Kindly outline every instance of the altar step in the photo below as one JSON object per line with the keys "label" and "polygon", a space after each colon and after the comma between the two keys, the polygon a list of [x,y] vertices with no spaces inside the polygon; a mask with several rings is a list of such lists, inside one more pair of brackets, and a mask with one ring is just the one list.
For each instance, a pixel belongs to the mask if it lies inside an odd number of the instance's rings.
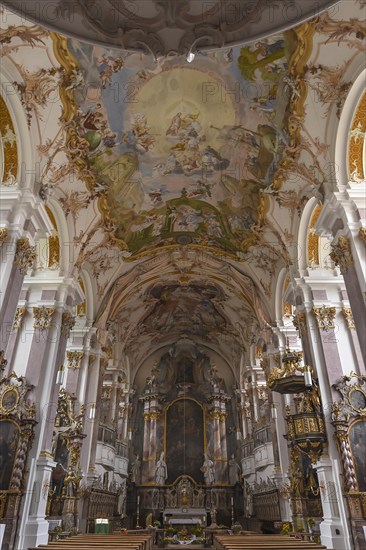
{"label": "altar step", "polygon": [[251,534],[245,534],[243,535],[218,535],[214,536],[214,548],[217,550],[273,550],[277,549],[282,550],[295,550],[311,549],[316,550],[325,549],[325,546],[311,542],[293,539],[283,535]]}
{"label": "altar step", "polygon": [[78,535],[67,539],[51,542],[47,545],[42,545],[35,548],[30,548],[27,550],[38,550],[43,547],[46,550],[95,550],[99,549],[108,550],[152,550],[153,546],[152,535],[146,535],[112,534],[88,534],[84,535]]}

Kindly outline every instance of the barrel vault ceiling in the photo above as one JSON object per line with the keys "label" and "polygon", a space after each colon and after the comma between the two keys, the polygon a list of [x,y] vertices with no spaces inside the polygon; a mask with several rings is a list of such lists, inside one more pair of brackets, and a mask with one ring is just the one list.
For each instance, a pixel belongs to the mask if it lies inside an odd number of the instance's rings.
{"label": "barrel vault ceiling", "polygon": [[[311,197],[321,198],[334,164],[331,139],[352,81],[352,68],[365,51],[365,4],[361,0],[342,2],[308,20],[309,13],[302,14],[306,22],[291,29],[276,19],[274,34],[256,22],[247,27],[241,19],[236,28],[233,21],[221,30],[225,37],[214,36],[215,16],[207,23],[207,41],[197,40],[196,15],[181,9],[185,2],[171,2],[169,11],[162,2],[149,2],[151,10],[137,25],[139,32],[132,32],[130,23],[113,28],[106,18],[91,22],[83,11],[82,35],[87,42],[53,32],[3,9],[7,23],[1,32],[2,58],[27,113],[29,128],[36,128],[41,140],[36,149],[40,160],[39,194],[50,207],[62,211],[67,223],[67,243],[73,274],[88,273],[94,285],[94,318],[100,332],[117,331],[122,348],[140,359],[152,350],[186,336],[218,350],[231,362],[240,349],[246,349],[275,317],[275,295],[278,273],[296,262],[298,231],[302,210]],[[161,28],[153,8],[161,11],[168,22],[179,11],[179,32],[172,33],[173,24]],[[188,64],[186,55],[191,50],[196,57]],[[67,29],[75,37],[78,29]],[[84,11],[89,3],[79,2]],[[117,3],[122,13],[125,2]],[[220,50],[209,49],[223,44]]]}

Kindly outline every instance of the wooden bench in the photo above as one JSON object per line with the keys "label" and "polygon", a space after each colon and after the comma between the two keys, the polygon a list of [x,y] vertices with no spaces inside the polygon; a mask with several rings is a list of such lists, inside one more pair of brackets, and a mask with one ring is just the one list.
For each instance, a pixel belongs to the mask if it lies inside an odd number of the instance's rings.
{"label": "wooden bench", "polygon": [[277,549],[286,550],[295,550],[309,549],[318,550],[326,548],[324,545],[320,545],[313,542],[298,540],[282,535],[247,534],[238,535],[214,535],[214,546],[216,550],[273,550]]}
{"label": "wooden bench", "polygon": [[152,550],[152,535],[120,534],[88,534],[86,535],[79,535],[63,540],[55,541],[51,542],[47,545],[42,545],[35,548],[30,548],[27,550],[36,550],[40,548],[55,550],[79,550],[83,549],[87,550],[99,548],[105,550],[113,549],[120,550]]}

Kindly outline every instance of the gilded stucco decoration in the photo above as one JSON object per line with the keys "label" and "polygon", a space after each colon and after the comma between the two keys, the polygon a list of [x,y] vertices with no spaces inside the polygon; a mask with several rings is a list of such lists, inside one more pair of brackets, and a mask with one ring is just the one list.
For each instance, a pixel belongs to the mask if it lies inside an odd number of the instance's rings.
{"label": "gilded stucco decoration", "polygon": [[69,337],[71,331],[75,324],[76,320],[75,316],[70,312],[65,310],[62,314],[61,327],[61,332],[64,337],[67,338]]}
{"label": "gilded stucco decoration", "polygon": [[359,238],[364,242],[366,242],[366,227],[361,227],[359,230]]}
{"label": "gilded stucco decoration", "polygon": [[[353,372],[342,377],[334,387],[341,394],[341,398],[332,405],[332,423],[335,427],[338,448],[343,466],[344,480],[344,494],[348,497],[351,517],[359,520],[366,520],[366,486],[364,461],[366,445],[366,377]],[[360,524],[365,524],[361,521]]]}
{"label": "gilded stucco decoration", "polygon": [[34,387],[28,383],[24,376],[18,376],[14,372],[4,377],[0,372],[0,431],[2,438],[2,445],[6,447],[7,452],[6,459],[2,464],[1,471],[0,506],[0,519],[6,518],[6,523],[10,525],[16,520],[21,501],[22,494],[25,487],[27,458],[34,439],[34,428],[37,423],[36,418],[36,409],[33,399],[34,395],[32,394]]}
{"label": "gilded stucco decoration", "polygon": [[57,308],[51,307],[41,306],[39,307],[33,307],[33,311],[34,321],[33,326],[35,329],[39,329],[43,330],[51,328],[53,316]]}
{"label": "gilded stucco decoration", "polygon": [[60,242],[57,227],[56,221],[54,215],[50,209],[46,205],[46,210],[54,229],[53,233],[48,239],[48,267],[55,269],[60,267]]}
{"label": "gilded stucco decoration", "polygon": [[366,140],[366,91],[360,100],[355,113],[350,132],[348,144],[348,167],[350,180],[359,183],[363,182],[365,178],[364,155],[364,151]]}
{"label": "gilded stucco decoration", "polygon": [[68,350],[66,353],[67,359],[68,368],[77,369],[81,368],[81,362],[84,355],[83,351],[72,350]]}
{"label": "gilded stucco decoration", "polygon": [[29,240],[26,236],[21,238],[16,241],[16,251],[14,259],[14,263],[19,269],[22,275],[25,275],[29,270],[33,268],[36,257],[36,247],[29,244]]}
{"label": "gilded stucco decoration", "polygon": [[317,205],[311,218],[310,224],[308,232],[307,251],[307,258],[308,264],[312,267],[319,266],[319,237],[315,230],[315,225],[320,214],[322,209],[322,205]]}
{"label": "gilded stucco decoration", "polygon": [[[286,317],[291,317],[293,312],[293,308],[292,305],[284,300],[283,301],[283,315]],[[287,276],[285,280],[283,291],[283,294],[285,294],[290,282],[290,278]]]}
{"label": "gilded stucco decoration", "polygon": [[322,330],[327,331],[335,328],[335,324],[336,308],[334,307],[327,307],[323,305],[322,307],[313,307],[312,310],[317,322],[317,326]]}
{"label": "gilded stucco decoration", "polygon": [[11,186],[16,184],[16,182],[18,171],[18,156],[17,139],[14,128],[13,122],[4,98],[0,95],[0,142],[1,152],[0,156],[3,160],[0,175],[2,185]]}
{"label": "gilded stucco decoration", "polygon": [[349,268],[353,265],[353,258],[350,240],[348,238],[341,235],[338,239],[337,243],[332,245],[332,250],[330,254],[330,257],[334,263],[340,267],[342,273],[347,272]]}
{"label": "gilded stucco decoration", "polygon": [[346,321],[348,329],[353,330],[355,329],[355,323],[351,308],[349,307],[343,307],[342,310],[343,315]]}
{"label": "gilded stucco decoration", "polygon": [[13,329],[18,329],[22,328],[23,324],[24,317],[26,313],[27,309],[26,306],[19,306],[21,307],[17,307],[13,323]]}
{"label": "gilded stucco decoration", "polygon": [[0,230],[0,248],[2,245],[6,240],[8,236],[9,232],[7,227],[1,227]]}
{"label": "gilded stucco decoration", "polygon": [[296,311],[296,313],[293,319],[293,323],[295,327],[300,333],[300,335],[304,336],[307,332],[307,326],[306,313],[301,311]]}

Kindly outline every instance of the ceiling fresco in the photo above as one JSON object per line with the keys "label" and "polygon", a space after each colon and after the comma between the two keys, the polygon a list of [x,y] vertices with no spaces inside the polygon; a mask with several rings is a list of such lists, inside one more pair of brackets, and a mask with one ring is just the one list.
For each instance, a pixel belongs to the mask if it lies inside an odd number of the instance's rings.
{"label": "ceiling fresco", "polygon": [[298,44],[296,32],[290,32],[243,47],[200,55],[192,67],[184,60],[166,60],[148,69],[133,55],[124,59],[115,52],[69,39],[67,46],[84,84],[75,88],[75,114],[68,127],[75,146],[71,157],[78,156],[78,167],[82,176],[87,174],[88,187],[99,195],[99,207],[103,216],[113,228],[114,239],[134,257],[157,247],[189,243],[234,254],[238,251],[245,251],[253,241],[253,227],[262,225],[269,204],[265,192],[274,185],[275,175],[291,139],[288,124],[293,102],[298,99],[290,73]]}

